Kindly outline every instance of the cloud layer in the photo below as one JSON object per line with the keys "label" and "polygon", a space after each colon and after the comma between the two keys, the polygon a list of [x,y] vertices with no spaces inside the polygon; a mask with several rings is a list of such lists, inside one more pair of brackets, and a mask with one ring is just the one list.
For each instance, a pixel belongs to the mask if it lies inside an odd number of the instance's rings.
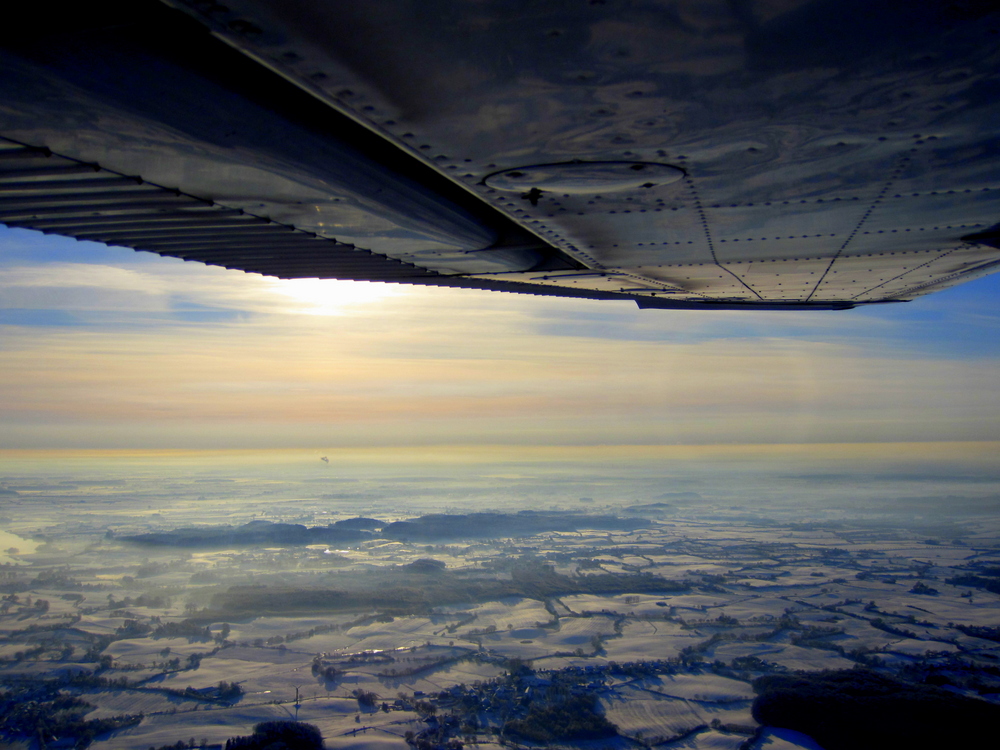
{"label": "cloud layer", "polygon": [[997,306],[994,280],[904,306],[839,313],[705,313],[637,310],[631,303],[592,302],[469,291],[308,280],[289,282],[13,230],[0,234],[2,348],[0,352],[0,448],[102,447],[247,448],[455,443],[552,445],[843,442],[1000,439],[1000,398],[995,387]]}

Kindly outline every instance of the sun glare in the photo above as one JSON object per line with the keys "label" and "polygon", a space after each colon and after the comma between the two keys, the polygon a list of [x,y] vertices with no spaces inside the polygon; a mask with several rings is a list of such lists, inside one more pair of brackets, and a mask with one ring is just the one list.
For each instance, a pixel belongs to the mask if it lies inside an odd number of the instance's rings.
{"label": "sun glare", "polygon": [[274,280],[269,280],[270,291],[291,301],[289,311],[301,314],[334,316],[348,314],[353,308],[404,294],[406,290],[399,285],[384,283],[315,279]]}

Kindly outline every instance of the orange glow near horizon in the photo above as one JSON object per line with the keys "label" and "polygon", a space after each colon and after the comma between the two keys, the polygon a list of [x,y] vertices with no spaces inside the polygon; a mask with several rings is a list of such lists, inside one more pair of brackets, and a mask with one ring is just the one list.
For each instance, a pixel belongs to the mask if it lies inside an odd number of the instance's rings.
{"label": "orange glow near horizon", "polygon": [[0,461],[180,461],[209,462],[221,459],[261,462],[316,461],[321,454],[332,462],[409,462],[491,464],[515,462],[630,462],[783,459],[798,459],[806,461],[859,461],[866,463],[889,461],[948,461],[973,464],[991,464],[1000,453],[1000,441],[773,444],[646,445],[447,445],[360,447],[317,447],[258,449],[0,449]]}

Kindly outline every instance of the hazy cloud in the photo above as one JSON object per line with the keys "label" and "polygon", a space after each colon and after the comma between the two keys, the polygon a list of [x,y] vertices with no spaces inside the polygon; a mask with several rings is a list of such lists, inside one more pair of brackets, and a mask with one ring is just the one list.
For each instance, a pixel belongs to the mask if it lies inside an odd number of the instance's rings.
{"label": "hazy cloud", "polygon": [[[49,237],[44,261],[32,262],[20,248],[1,255],[0,307],[53,314],[39,324],[3,326],[0,377],[1,444],[11,447],[144,445],[178,447],[455,443],[607,443],[856,442],[898,440],[990,440],[1000,438],[1000,398],[995,387],[996,360],[988,345],[955,355],[942,343],[948,320],[926,321],[931,306],[842,313],[709,313],[639,310],[629,302],[594,302],[472,291],[314,280],[284,281],[109,248],[91,264],[79,259],[80,243]],[[965,317],[965,337],[995,338],[988,307],[979,330]],[[66,326],[55,313],[74,316],[80,326]],[[958,315],[968,311],[956,297]]]}

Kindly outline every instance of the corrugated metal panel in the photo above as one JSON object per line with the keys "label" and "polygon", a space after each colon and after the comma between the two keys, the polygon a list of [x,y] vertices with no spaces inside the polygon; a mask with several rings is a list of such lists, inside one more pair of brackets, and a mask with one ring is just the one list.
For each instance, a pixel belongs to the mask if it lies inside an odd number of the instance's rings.
{"label": "corrugated metal panel", "polygon": [[85,164],[53,154],[50,150],[8,142],[0,144],[0,221],[8,225],[153,252],[164,255],[286,278],[313,277],[381,281],[416,281],[433,279],[438,274],[400,261],[251,214],[103,168],[95,164]]}

